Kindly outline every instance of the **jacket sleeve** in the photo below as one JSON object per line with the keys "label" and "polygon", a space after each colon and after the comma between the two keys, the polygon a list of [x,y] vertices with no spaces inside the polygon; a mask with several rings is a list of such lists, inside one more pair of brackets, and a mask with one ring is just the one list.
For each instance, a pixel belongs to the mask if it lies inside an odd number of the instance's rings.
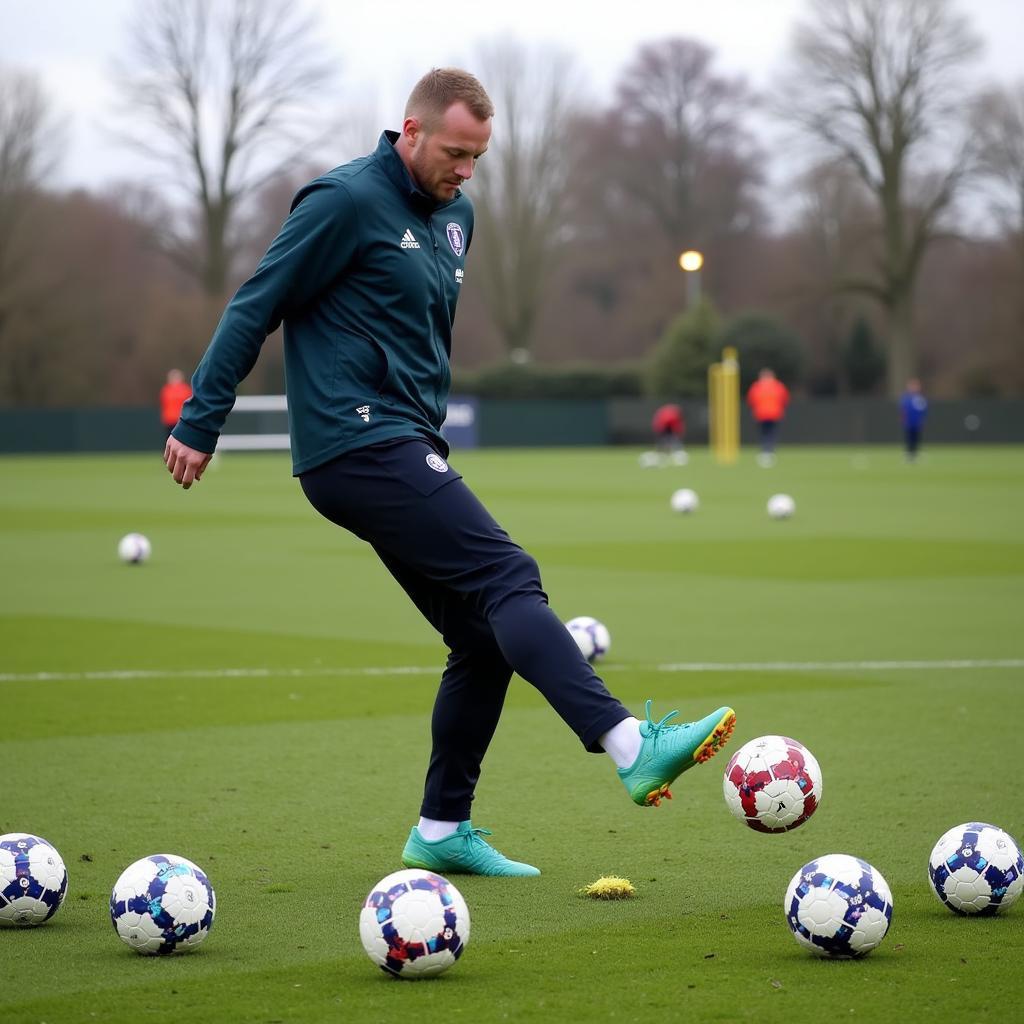
{"label": "jacket sleeve", "polygon": [[338,182],[320,178],[303,188],[294,200],[290,214],[251,277],[238,290],[225,309],[211,341],[192,378],[192,397],[186,404],[172,435],[188,446],[204,452],[213,452],[225,421],[234,403],[238,386],[253,368],[266,337],[276,329],[283,319],[307,306],[345,270],[358,251],[358,229],[355,206],[347,189]]}

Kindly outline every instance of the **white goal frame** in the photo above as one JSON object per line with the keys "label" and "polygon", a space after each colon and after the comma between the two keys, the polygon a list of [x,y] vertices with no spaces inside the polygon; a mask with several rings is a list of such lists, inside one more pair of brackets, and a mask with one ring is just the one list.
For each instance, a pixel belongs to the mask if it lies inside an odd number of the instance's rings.
{"label": "white goal frame", "polygon": [[[288,433],[226,433],[219,437],[216,451],[277,451],[290,449],[290,437]],[[286,394],[270,395],[238,396],[231,412],[287,412],[288,408]]]}

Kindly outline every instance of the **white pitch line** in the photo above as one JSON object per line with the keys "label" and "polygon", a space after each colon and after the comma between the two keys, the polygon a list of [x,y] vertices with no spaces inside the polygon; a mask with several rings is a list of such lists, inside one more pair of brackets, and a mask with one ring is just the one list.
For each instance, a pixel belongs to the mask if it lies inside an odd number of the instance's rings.
{"label": "white pitch line", "polygon": [[673,663],[656,666],[659,672],[741,672],[782,671],[868,671],[915,670],[1006,669],[1024,667],[1024,659],[956,659],[952,660],[875,660],[853,661],[785,662],[702,663]]}
{"label": "white pitch line", "polygon": [[[119,670],[72,672],[0,673],[0,683],[167,679],[266,678],[359,677],[409,675],[439,675],[441,664],[429,667],[402,666],[386,667],[294,668],[238,668],[179,670]],[[1024,668],[1024,659],[956,659],[952,660],[870,660],[858,661],[699,662],[662,664],[653,666],[619,665],[611,664],[601,667],[602,671],[655,671],[668,673],[697,672],[768,672],[933,670],[1008,669]]]}
{"label": "white pitch line", "polygon": [[101,670],[81,672],[47,672],[20,674],[10,673],[0,673],[0,682],[98,681],[107,680],[188,679],[231,678],[305,678],[325,676],[369,676],[439,674],[439,666],[425,667],[397,666],[393,667],[295,668],[237,668],[182,670]]}

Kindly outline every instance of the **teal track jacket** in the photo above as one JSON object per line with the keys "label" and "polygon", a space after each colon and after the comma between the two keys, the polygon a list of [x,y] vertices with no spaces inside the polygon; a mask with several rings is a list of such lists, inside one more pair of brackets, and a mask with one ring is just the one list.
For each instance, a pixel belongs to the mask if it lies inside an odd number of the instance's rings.
{"label": "teal track jacket", "polygon": [[397,133],[384,132],[374,152],[337,168],[299,190],[283,227],[254,272],[229,302],[192,380],[193,392],[172,435],[198,451],[213,452],[239,385],[253,367],[265,338],[283,322],[293,472],[297,475],[349,450],[397,437],[423,436],[448,453],[440,433],[451,379],[449,364],[454,316],[473,227],[473,207],[463,192],[442,204],[420,192],[393,147]]}

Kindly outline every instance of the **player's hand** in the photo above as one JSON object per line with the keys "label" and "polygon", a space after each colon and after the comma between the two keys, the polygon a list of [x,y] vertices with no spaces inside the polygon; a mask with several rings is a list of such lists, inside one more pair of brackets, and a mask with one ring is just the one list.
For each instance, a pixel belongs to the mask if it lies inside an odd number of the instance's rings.
{"label": "player's hand", "polygon": [[164,454],[164,462],[176,483],[181,485],[185,489],[189,489],[195,481],[200,480],[203,472],[210,461],[212,455],[193,449],[172,436],[167,439]]}

